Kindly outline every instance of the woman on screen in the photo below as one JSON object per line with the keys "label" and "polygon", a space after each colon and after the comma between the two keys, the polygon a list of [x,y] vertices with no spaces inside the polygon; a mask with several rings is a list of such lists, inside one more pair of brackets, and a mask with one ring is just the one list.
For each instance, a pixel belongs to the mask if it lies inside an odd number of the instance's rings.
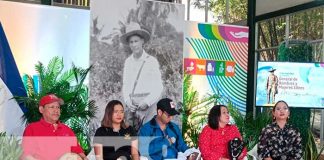
{"label": "woman on screen", "polygon": [[273,122],[262,129],[260,139],[259,137],[258,152],[259,157],[265,160],[281,160],[285,159],[290,160],[292,159],[297,160],[302,159],[302,143],[301,145],[302,140],[301,136],[298,130],[293,127],[288,122],[289,117],[290,113],[288,105],[285,101],[278,101],[274,106],[272,110]]}

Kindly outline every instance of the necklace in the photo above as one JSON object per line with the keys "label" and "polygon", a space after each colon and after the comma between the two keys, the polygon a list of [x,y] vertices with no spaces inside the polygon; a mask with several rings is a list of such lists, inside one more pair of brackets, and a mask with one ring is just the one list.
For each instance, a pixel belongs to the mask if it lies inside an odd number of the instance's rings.
{"label": "necklace", "polygon": [[243,150],[244,144],[242,141],[237,138],[235,138],[229,142],[229,146],[232,159],[233,160],[237,160],[237,156],[238,158],[239,156]]}
{"label": "necklace", "polygon": [[[234,149],[234,151],[232,151],[231,155],[233,159],[234,160],[238,159],[237,158],[240,154],[241,153],[235,150],[237,149]],[[236,151],[234,152],[238,152],[238,153],[234,155],[234,153],[232,152]]]}
{"label": "necklace", "polygon": [[241,153],[243,149],[243,144],[242,144],[240,145],[235,148],[231,148],[231,155],[233,159],[234,160],[238,159],[237,158],[237,156],[238,158]]}
{"label": "necklace", "polygon": [[219,125],[219,129],[221,130],[221,135],[225,135],[225,131],[226,123],[224,126],[221,122]]}
{"label": "necklace", "polygon": [[225,129],[223,128],[221,128],[221,135],[224,135],[225,133]]}

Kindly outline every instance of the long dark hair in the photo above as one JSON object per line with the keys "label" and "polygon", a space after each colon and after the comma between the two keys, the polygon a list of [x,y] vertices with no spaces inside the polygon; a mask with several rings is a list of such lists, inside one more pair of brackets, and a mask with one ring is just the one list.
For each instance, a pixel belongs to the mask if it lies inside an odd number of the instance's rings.
{"label": "long dark hair", "polygon": [[[112,116],[114,112],[114,108],[116,105],[120,105],[124,108],[123,104],[119,101],[117,100],[113,100],[109,102],[108,102],[107,106],[106,104],[105,112],[104,116],[101,122],[101,126],[104,127],[108,127],[113,128],[112,125]],[[121,123],[121,127],[123,128],[127,128],[127,126],[124,120]]]}
{"label": "long dark hair", "polygon": [[221,107],[223,107],[228,108],[224,105],[217,105],[213,106],[209,113],[208,118],[208,125],[213,129],[218,129],[219,127],[219,119],[221,115]]}

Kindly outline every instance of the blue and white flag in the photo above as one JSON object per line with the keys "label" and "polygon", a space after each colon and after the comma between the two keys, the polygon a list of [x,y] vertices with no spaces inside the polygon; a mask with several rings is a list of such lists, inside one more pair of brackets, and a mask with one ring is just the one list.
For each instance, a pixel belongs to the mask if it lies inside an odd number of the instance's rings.
{"label": "blue and white flag", "polygon": [[21,136],[25,127],[25,125],[22,120],[23,113],[27,110],[23,105],[19,105],[13,97],[14,96],[27,96],[26,91],[22,82],[16,63],[12,54],[6,37],[3,28],[0,22],[0,132],[6,132],[8,136],[10,134],[14,135]]}

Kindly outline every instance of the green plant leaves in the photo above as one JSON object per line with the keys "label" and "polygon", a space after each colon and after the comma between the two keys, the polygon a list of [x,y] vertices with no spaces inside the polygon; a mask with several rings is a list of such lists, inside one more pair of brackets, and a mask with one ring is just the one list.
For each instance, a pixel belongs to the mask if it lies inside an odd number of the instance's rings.
{"label": "green plant leaves", "polygon": [[250,150],[258,143],[260,134],[262,129],[268,124],[272,122],[271,110],[265,110],[264,112],[258,113],[254,118],[252,113],[248,113],[244,115],[236,108],[235,108],[230,105],[228,107],[231,116],[234,120],[236,125],[240,131],[245,142],[247,146],[248,150]]}
{"label": "green plant leaves", "polygon": [[18,160],[22,153],[22,149],[19,144],[20,140],[13,136],[9,136],[4,132],[0,132],[0,145],[1,143],[0,152],[0,159],[3,160]]}
{"label": "green plant leaves", "polygon": [[64,104],[61,108],[61,112],[60,121],[68,125],[75,133],[82,147],[87,154],[91,150],[90,145],[89,130],[88,126],[90,119],[94,117],[98,107],[95,106],[95,102],[88,99],[89,93],[88,87],[83,84],[89,72],[92,67],[85,69],[80,68],[72,64],[72,68],[64,70],[64,66],[63,59],[58,57],[53,57],[49,62],[48,66],[44,66],[40,61],[35,67],[36,71],[39,76],[39,94],[35,90],[38,86],[34,86],[34,80],[31,76],[27,75],[27,82],[26,86],[28,94],[28,97],[15,97],[18,103],[24,103],[28,110],[24,115],[23,118],[27,123],[38,121],[41,117],[41,115],[38,110],[38,103],[41,97],[49,93],[53,93],[64,100]]}
{"label": "green plant leaves", "polygon": [[305,143],[303,150],[304,148],[303,155],[303,159],[316,160],[318,159],[316,158],[320,156],[320,153],[317,152],[317,149],[314,138],[312,131],[311,131],[309,127],[306,132],[307,137],[306,137],[307,139],[305,140],[306,144]]}
{"label": "green plant leaves", "polygon": [[181,111],[182,115],[182,132],[184,139],[190,147],[198,147],[198,138],[203,126],[207,123],[208,115],[209,111],[214,104],[216,104],[222,100],[230,102],[225,98],[223,97],[218,94],[207,94],[202,97],[204,98],[199,99],[199,95],[198,92],[191,87],[191,83],[192,81],[191,76],[186,74],[184,77],[183,96],[183,107]]}

